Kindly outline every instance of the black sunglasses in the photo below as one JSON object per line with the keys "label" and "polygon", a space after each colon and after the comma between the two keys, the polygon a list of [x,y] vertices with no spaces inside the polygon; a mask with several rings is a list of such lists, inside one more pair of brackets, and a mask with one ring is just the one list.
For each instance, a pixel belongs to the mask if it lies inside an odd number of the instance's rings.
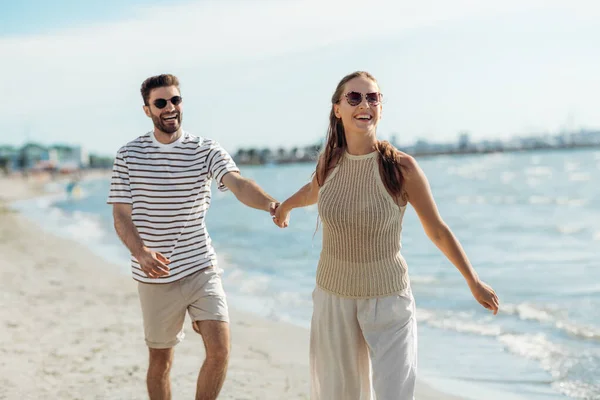
{"label": "black sunglasses", "polygon": [[[363,94],[359,92],[349,92],[345,94],[346,100],[350,106],[357,106],[362,103],[363,99]],[[378,106],[381,102],[384,94],[377,92],[371,92],[373,93],[368,93],[364,95],[368,103],[373,106]]]}
{"label": "black sunglasses", "polygon": [[182,101],[183,100],[181,96],[173,96],[172,98],[168,99],[163,99],[161,98],[154,100],[153,104],[156,108],[161,109],[166,108],[167,104],[169,101],[175,106],[179,105]]}

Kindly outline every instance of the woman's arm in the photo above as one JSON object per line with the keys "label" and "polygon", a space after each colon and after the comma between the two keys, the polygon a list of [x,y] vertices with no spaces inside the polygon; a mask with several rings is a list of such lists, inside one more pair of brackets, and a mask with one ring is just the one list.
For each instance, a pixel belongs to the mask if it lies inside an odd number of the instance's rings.
{"label": "woman's arm", "polygon": [[275,224],[282,228],[289,226],[289,215],[292,209],[312,205],[317,202],[318,198],[319,184],[318,186],[316,175],[314,175],[311,181],[302,187],[295,193],[282,203],[278,207],[273,218]]}
{"label": "woman's arm", "polygon": [[476,272],[470,263],[468,258],[460,243],[448,226],[443,220],[439,213],[426,176],[414,158],[401,152],[400,160],[401,168],[404,179],[404,185],[408,200],[415,210],[427,236],[442,252],[454,266],[458,269],[465,279],[475,299],[484,307],[491,310],[496,314],[499,306],[498,298],[492,288],[480,280]]}

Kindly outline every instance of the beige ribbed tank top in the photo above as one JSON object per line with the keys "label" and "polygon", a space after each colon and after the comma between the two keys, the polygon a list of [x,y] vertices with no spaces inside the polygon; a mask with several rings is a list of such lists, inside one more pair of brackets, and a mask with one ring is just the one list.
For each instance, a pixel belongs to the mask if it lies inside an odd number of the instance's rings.
{"label": "beige ribbed tank top", "polygon": [[379,297],[402,292],[409,286],[408,272],[406,263],[400,252],[402,223],[406,205],[399,207],[386,189],[380,175],[378,161],[378,151],[364,155],[356,156],[346,152],[320,189],[318,199],[318,210],[323,228],[323,243],[317,270],[317,285],[327,291],[343,297],[360,298]]}

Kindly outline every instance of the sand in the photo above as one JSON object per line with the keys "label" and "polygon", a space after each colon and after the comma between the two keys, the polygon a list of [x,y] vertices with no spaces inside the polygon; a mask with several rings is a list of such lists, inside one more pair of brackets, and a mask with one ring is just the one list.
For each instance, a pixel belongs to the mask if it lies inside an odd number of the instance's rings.
{"label": "sand", "polygon": [[[8,205],[10,201],[40,195],[44,181],[37,179],[28,182],[21,178],[0,178],[0,263],[2,274],[0,281],[0,369],[0,399],[147,399],[145,384],[147,349],[144,342],[141,316],[135,280],[120,272],[124,267],[110,264],[78,243],[51,235],[11,209]],[[219,399],[308,399],[308,330],[281,322],[274,322],[252,314],[231,310],[232,349],[228,375]],[[172,376],[173,399],[194,399],[196,376],[204,356],[201,337],[193,332],[187,319],[185,340],[176,347]],[[419,382],[417,400],[459,400],[454,397],[440,393]]]}

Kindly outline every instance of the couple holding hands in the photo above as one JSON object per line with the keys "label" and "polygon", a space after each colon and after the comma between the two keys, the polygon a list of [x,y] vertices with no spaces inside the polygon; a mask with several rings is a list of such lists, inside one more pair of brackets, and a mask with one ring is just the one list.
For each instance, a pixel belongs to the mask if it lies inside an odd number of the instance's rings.
{"label": "couple holding hands", "polygon": [[181,128],[183,104],[178,79],[172,75],[160,75],[148,78],[141,86],[144,113],[153,121],[154,129],[123,146],[116,155],[108,201],[113,207],[114,224],[118,235],[130,251],[133,278],[137,280],[144,325],[145,339],[150,353],[147,377],[149,399],[171,399],[170,374],[174,347],[184,336],[183,326],[186,312],[190,315],[194,330],[202,336],[207,355],[198,376],[196,400],[215,400],[225,380],[230,348],[228,308],[215,253],[204,219],[211,202],[210,186],[213,179],[220,190],[229,190],[245,205],[270,212],[276,226],[288,227],[291,210],[316,203],[323,231],[322,246],[317,268],[310,336],[311,400],[414,400],[417,366],[417,333],[415,301],[411,290],[407,264],[401,253],[402,218],[409,204],[416,212],[427,235],[463,276],[476,301],[496,315],[500,302],[493,289],[479,278],[458,241],[439,214],[426,177],[414,158],[377,139],[376,132],[382,113],[382,96],[377,81],[369,72],[357,71],[346,76],[339,82],[332,96],[326,144],[318,159],[312,180],[280,204],[267,194],[253,181],[243,177],[230,155],[215,141],[190,134]]}

